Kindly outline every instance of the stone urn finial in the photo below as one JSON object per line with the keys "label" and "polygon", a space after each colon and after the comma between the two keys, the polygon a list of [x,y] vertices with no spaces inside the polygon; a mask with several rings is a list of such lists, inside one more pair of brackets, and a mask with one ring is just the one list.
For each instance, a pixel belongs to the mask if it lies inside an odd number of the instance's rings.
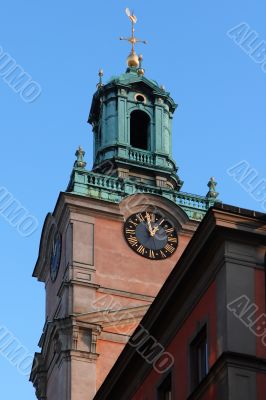
{"label": "stone urn finial", "polygon": [[85,169],[87,163],[84,160],[85,151],[83,150],[81,146],[79,146],[75,154],[75,155],[77,158],[77,160],[75,162],[74,167],[79,168]]}
{"label": "stone urn finial", "polygon": [[209,190],[206,196],[207,198],[212,199],[216,199],[218,197],[219,193],[217,192],[216,191],[217,182],[216,182],[214,177],[211,177],[207,185],[209,188]]}

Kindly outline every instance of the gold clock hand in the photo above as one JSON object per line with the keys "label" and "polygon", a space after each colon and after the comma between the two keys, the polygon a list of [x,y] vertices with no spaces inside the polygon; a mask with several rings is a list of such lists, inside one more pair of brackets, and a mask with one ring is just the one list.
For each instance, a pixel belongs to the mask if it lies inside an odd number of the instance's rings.
{"label": "gold clock hand", "polygon": [[159,230],[159,226],[163,223],[164,219],[164,218],[157,224],[159,225],[155,225],[152,231],[153,235],[155,235],[155,233]]}
{"label": "gold clock hand", "polygon": [[152,231],[152,235],[153,237],[158,230],[159,230],[159,226],[155,226]]}
{"label": "gold clock hand", "polygon": [[158,225],[154,226],[153,231],[152,229],[152,234],[154,237],[155,233],[159,230],[160,225],[164,222],[164,218],[162,218],[160,222],[159,221]]}
{"label": "gold clock hand", "polygon": [[146,212],[146,217],[148,224],[148,229],[151,236],[153,236],[153,230],[151,224],[150,216],[149,213]]}

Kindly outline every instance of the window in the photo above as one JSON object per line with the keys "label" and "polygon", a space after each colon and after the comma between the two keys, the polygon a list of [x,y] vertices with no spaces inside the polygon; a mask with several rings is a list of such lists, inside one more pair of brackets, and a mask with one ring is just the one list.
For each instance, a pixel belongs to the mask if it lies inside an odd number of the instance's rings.
{"label": "window", "polygon": [[150,124],[150,118],[145,112],[138,110],[131,112],[130,123],[130,143],[133,147],[145,150],[148,150],[148,140]]}
{"label": "window", "polygon": [[190,346],[190,353],[191,371],[191,375],[192,391],[197,386],[208,373],[208,353],[207,330],[207,326],[205,325],[199,332],[191,343]]}
{"label": "window", "polygon": [[135,99],[139,102],[141,102],[145,103],[145,99],[146,100],[144,96],[140,94],[136,95]]}
{"label": "window", "polygon": [[158,397],[157,395],[158,400],[171,400],[173,399],[172,394],[172,383],[171,374],[169,374],[164,380],[158,389]]}

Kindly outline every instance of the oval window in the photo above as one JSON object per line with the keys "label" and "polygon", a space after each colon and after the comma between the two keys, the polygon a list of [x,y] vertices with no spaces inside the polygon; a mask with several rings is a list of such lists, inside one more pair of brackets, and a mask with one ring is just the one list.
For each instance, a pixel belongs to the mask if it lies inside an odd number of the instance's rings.
{"label": "oval window", "polygon": [[137,101],[144,103],[146,100],[144,96],[140,94],[137,94],[135,98],[136,98]]}

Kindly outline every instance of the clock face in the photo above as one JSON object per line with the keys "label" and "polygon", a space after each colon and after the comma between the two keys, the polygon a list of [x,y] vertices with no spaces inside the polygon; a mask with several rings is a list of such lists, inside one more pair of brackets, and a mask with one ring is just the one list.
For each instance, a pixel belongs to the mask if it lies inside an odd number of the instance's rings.
{"label": "clock face", "polygon": [[61,235],[57,230],[57,232],[54,236],[52,247],[50,263],[50,272],[51,280],[54,282],[57,276],[60,264],[61,256],[62,240]]}
{"label": "clock face", "polygon": [[159,214],[145,211],[133,215],[126,220],[124,227],[124,232],[125,238],[128,244],[135,252],[144,257],[155,260],[161,260],[171,256],[176,250],[178,243],[177,233],[171,222]]}

